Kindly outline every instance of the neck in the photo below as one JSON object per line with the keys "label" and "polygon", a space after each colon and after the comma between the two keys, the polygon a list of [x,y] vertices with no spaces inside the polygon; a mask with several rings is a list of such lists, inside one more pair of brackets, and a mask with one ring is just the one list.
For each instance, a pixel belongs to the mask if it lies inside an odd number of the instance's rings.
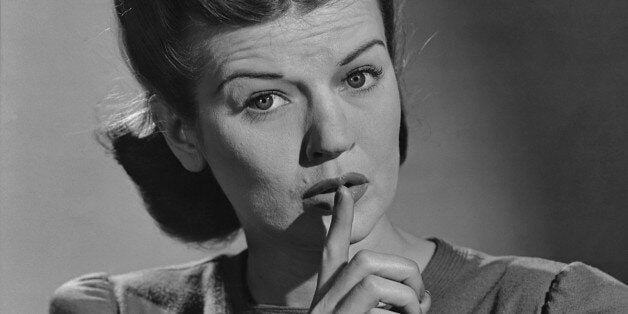
{"label": "neck", "polygon": [[[305,250],[299,250],[292,246],[288,248],[277,244],[259,243],[262,241],[248,241],[247,281],[251,294],[256,303],[305,308],[309,307],[316,288],[317,275],[320,265],[321,251]],[[424,269],[432,254],[434,249],[433,243],[420,239],[394,227],[385,214],[377,223],[367,237],[350,246],[350,259],[358,252],[364,249],[406,257],[418,263],[421,269]]]}

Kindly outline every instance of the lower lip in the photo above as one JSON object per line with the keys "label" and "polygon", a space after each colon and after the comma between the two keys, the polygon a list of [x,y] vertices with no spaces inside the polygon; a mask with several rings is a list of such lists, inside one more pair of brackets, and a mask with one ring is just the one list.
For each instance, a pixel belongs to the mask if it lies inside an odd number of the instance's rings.
{"label": "lower lip", "polygon": [[350,187],[349,190],[354,202],[354,204],[358,202],[358,201],[365,193],[368,187],[368,183],[364,183],[364,184],[353,186]]}
{"label": "lower lip", "polygon": [[[321,209],[329,214],[332,213],[335,195],[336,191],[322,194],[318,194],[304,200],[303,201],[304,207],[308,208],[312,207],[316,208]],[[368,188],[368,183],[352,186],[348,188],[351,195],[355,204],[359,201],[366,192]]]}

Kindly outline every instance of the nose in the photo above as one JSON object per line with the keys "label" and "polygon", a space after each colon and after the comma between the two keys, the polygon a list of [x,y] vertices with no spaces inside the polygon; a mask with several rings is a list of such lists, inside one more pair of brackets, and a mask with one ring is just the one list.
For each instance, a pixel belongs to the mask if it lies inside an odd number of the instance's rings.
{"label": "nose", "polygon": [[345,114],[345,110],[348,109],[348,104],[345,104],[340,97],[336,97],[332,94],[328,94],[323,97],[312,97],[309,118],[310,123],[304,139],[305,148],[304,157],[305,164],[314,165],[322,163],[336,158],[345,152],[351,150],[355,144],[355,136]]}

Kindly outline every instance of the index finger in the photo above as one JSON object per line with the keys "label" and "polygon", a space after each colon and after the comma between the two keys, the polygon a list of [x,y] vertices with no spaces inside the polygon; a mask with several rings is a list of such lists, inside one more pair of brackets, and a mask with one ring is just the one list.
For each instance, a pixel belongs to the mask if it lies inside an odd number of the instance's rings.
{"label": "index finger", "polygon": [[325,287],[330,281],[348,261],[352,225],[354,213],[354,203],[353,198],[345,186],[340,186],[336,192],[332,219],[323,251],[317,284],[317,293],[319,290],[326,291],[328,287]]}

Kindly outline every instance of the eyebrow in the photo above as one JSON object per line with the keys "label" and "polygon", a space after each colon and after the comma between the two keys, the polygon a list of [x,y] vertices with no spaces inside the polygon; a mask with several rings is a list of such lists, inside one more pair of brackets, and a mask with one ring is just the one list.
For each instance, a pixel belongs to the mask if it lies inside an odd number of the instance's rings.
{"label": "eyebrow", "polygon": [[220,84],[216,89],[215,93],[217,93],[223,88],[225,84],[235,79],[240,78],[264,79],[279,79],[283,78],[283,75],[275,73],[270,73],[250,72],[237,72],[230,75],[224,80]]}
{"label": "eyebrow", "polygon": [[[235,79],[240,78],[265,79],[274,79],[272,80],[282,79],[284,76],[281,74],[275,73],[253,72],[237,72],[230,75],[222,81],[216,89],[215,93],[217,93],[229,82]],[[379,39],[374,39],[362,45],[354,50],[339,62],[337,66],[343,66],[350,63],[358,57],[363,53],[372,47],[378,45],[385,47],[385,45],[383,41]]]}
{"label": "eyebrow", "polygon": [[381,45],[382,47],[386,47],[383,41],[379,39],[374,39],[362,45],[354,50],[348,55],[338,63],[338,66],[343,66],[353,61],[354,60],[363,53],[372,47],[376,45]]}

